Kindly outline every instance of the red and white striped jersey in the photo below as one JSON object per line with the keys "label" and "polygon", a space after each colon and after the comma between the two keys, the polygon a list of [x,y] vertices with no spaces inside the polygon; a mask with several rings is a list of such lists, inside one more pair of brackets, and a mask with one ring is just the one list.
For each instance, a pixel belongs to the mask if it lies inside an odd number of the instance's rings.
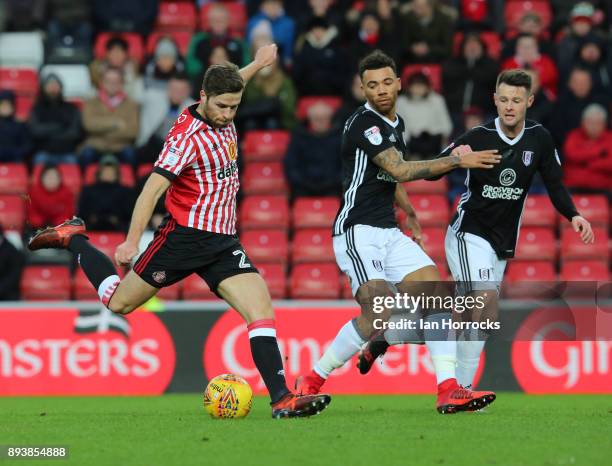
{"label": "red and white striped jersey", "polygon": [[154,171],[170,179],[172,183],[166,194],[166,208],[179,225],[212,232],[232,235],[236,233],[236,197],[239,187],[237,159],[237,133],[233,123],[221,128],[215,128],[209,125],[196,110],[197,103],[183,110],[168,134],[163,148],[154,167]]}

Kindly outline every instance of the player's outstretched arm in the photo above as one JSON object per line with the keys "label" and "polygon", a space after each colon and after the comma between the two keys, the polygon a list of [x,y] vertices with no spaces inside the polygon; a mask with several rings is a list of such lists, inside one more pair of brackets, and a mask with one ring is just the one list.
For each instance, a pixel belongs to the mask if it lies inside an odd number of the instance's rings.
{"label": "player's outstretched arm", "polygon": [[259,48],[256,53],[253,61],[238,71],[240,74],[245,84],[261,69],[272,64],[276,60],[277,54],[277,48],[276,44],[269,44]]}
{"label": "player's outstretched arm", "polygon": [[431,160],[423,161],[404,161],[402,155],[395,147],[390,147],[377,155],[371,160],[377,165],[385,170],[396,180],[402,182],[427,178],[443,174],[457,168],[482,168],[489,169],[500,162],[501,156],[497,154],[497,150],[488,150],[468,153],[463,155],[452,155]]}
{"label": "player's outstretched arm", "polygon": [[131,260],[138,254],[138,246],[141,237],[153,213],[155,206],[160,198],[170,185],[170,180],[155,172],[150,175],[137,199],[133,212],[127,237],[125,242],[118,246],[115,255],[115,259],[118,265],[124,266],[130,264]]}

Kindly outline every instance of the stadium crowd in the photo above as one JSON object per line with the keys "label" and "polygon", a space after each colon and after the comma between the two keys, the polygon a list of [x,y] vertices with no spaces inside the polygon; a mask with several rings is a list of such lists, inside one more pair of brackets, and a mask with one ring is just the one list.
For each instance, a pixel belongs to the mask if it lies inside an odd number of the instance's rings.
{"label": "stadium crowd", "polygon": [[[378,48],[396,58],[404,86],[396,108],[405,121],[405,136],[411,159],[432,158],[457,135],[495,116],[492,95],[499,70],[520,67],[532,72],[535,100],[527,115],[551,130],[563,162],[565,182],[579,198],[578,206],[596,226],[601,246],[585,252],[567,251],[563,225],[558,229],[556,216],[544,223],[538,211],[526,220],[537,245],[552,234],[556,249],[547,256],[528,256],[508,273],[517,279],[542,278],[610,279],[609,240],[612,175],[612,131],[609,124],[612,99],[612,0],[304,0],[298,1],[6,0],[0,4],[0,227],[0,299],[31,298],[96,298],[76,293],[79,272],[67,293],[56,295],[50,289],[32,290],[33,282],[62,268],[71,282],[65,257],[54,252],[26,255],[22,242],[35,230],[78,214],[109,248],[128,230],[132,205],[163,145],[164,138],[182,109],[198,100],[202,75],[209,65],[228,61],[244,66],[258,47],[275,41],[280,51],[278,62],[257,74],[247,85],[236,121],[243,144],[241,154],[242,206],[239,227],[244,233],[243,243],[271,285],[274,297],[333,298],[348,296],[335,268],[329,228],[341,195],[340,145],[343,122],[365,100],[356,71],[359,58]],[[432,257],[445,269],[443,247],[438,244],[457,195],[463,191],[464,174],[456,171],[440,183],[415,183],[407,188],[429,236]],[[210,297],[195,284],[191,294],[184,288],[167,297]],[[164,208],[160,201],[150,225],[153,230],[163,218]],[[546,197],[541,182],[532,189],[536,205]],[[573,259],[592,268],[573,277]]]}

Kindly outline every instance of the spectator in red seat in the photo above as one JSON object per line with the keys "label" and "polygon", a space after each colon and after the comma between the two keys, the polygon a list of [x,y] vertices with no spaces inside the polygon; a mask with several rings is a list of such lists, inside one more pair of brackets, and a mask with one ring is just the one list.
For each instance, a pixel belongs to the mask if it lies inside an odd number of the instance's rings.
{"label": "spectator in red seat", "polygon": [[25,124],[16,120],[15,115],[15,110],[16,98],[13,91],[5,90],[0,90],[0,163],[24,161],[26,156],[30,153],[32,148],[27,128]]}
{"label": "spectator in red seat", "polygon": [[429,78],[424,73],[414,73],[407,80],[405,92],[400,95],[397,101],[397,114],[403,118],[405,126],[404,134],[410,158],[414,160],[421,160],[433,157],[439,153],[445,145],[452,131],[452,123],[443,96],[432,90]]}
{"label": "spectator in red seat", "polygon": [[72,218],[75,212],[75,198],[73,193],[63,182],[60,172],[54,164],[46,164],[40,173],[39,180],[30,187],[28,210],[28,222],[32,228],[37,229],[58,225],[68,219]]}
{"label": "spectator in red seat", "polygon": [[302,5],[300,9],[299,2],[295,2],[300,11],[295,16],[297,24],[297,32],[300,34],[307,32],[312,20],[316,18],[323,19],[329,24],[336,27],[340,30],[343,23],[341,12],[342,7],[334,4],[335,3],[340,3],[333,0],[308,0],[307,5]]}
{"label": "spectator in red seat", "polygon": [[402,58],[410,63],[437,62],[450,58],[452,51],[452,37],[454,29],[453,19],[446,14],[435,4],[434,0],[412,0],[410,12],[401,16],[400,23],[401,43],[403,47],[401,54]]}
{"label": "spectator in red seat", "polygon": [[227,54],[227,60],[239,66],[243,66],[247,61],[248,50],[244,42],[241,38],[232,35],[229,29],[229,13],[226,7],[221,3],[215,3],[208,9],[208,18],[209,30],[197,33],[192,37],[187,54],[185,62],[187,72],[192,81],[194,89],[200,89],[202,78],[205,71],[211,63],[211,56],[215,50],[220,48],[225,50]]}
{"label": "spectator in red seat", "polygon": [[332,126],[333,109],[327,104],[323,102],[318,102],[309,107],[307,117],[308,128],[299,126],[293,131],[284,161],[285,172],[293,197],[304,196],[316,196],[339,195],[341,190],[341,135],[339,129]]}
{"label": "spectator in red seat", "polygon": [[65,101],[63,94],[63,84],[58,76],[52,73],[42,78],[39,94],[30,114],[29,123],[29,129],[34,145],[35,154],[33,160],[33,164],[44,164],[49,162],[60,163],[77,163],[76,148],[82,136],[81,118],[79,109],[72,103]]}
{"label": "spectator in red seat", "polygon": [[518,25],[518,36],[505,41],[503,47],[501,57],[503,61],[514,56],[516,49],[516,43],[519,36],[523,34],[531,35],[537,39],[539,48],[542,54],[554,59],[556,56],[556,51],[555,46],[548,38],[548,33],[543,24],[540,16],[534,12],[529,11],[522,16]]}
{"label": "spectator in red seat", "polygon": [[301,39],[296,47],[296,54],[292,74],[300,95],[338,95],[342,93],[348,71],[346,60],[338,38],[338,28],[329,24],[324,18],[314,18],[308,26],[307,32]]}
{"label": "spectator in red seat", "polygon": [[117,158],[112,155],[106,155],[101,158],[98,170],[96,174],[96,183],[82,188],[78,206],[78,216],[84,220],[89,230],[108,231],[126,231],[129,225],[134,198],[132,190],[120,184],[120,168]]}
{"label": "spectator in red seat", "polygon": [[138,104],[130,99],[125,92],[123,86],[123,77],[120,69],[114,68],[108,68],[104,73],[97,97],[87,100],[83,108],[83,123],[86,136],[80,156],[80,161],[84,166],[97,161],[103,153],[112,153],[117,155],[122,162],[132,164],[136,161],[133,146],[139,131],[139,109]]}
{"label": "spectator in red seat", "polygon": [[145,66],[143,74],[144,85],[146,90],[154,88],[162,90],[166,89],[168,81],[173,74],[179,73],[184,71],[185,66],[180,56],[178,48],[175,42],[171,38],[163,37],[157,42],[153,56]]}
{"label": "spectator in red seat", "polygon": [[2,224],[0,224],[0,263],[3,267],[0,267],[0,301],[14,301],[19,300],[20,294],[20,282],[25,260],[24,254],[18,250],[9,242],[4,234]]}
{"label": "spectator in red seat", "polygon": [[383,28],[381,20],[378,14],[369,10],[365,10],[362,14],[359,23],[359,28],[351,35],[348,49],[349,69],[357,69],[358,63],[363,57],[377,49],[385,50],[389,54],[395,56],[397,40],[394,44],[391,32],[387,28]]}
{"label": "spectator in red seat", "polygon": [[502,70],[518,68],[532,69],[538,72],[540,79],[541,86],[556,97],[557,93],[558,79],[558,71],[555,64],[551,58],[545,55],[540,53],[538,41],[536,37],[528,34],[522,34],[517,37],[514,57],[510,58],[503,62],[502,66]]}
{"label": "spectator in red seat", "polygon": [[564,146],[564,180],[567,186],[585,190],[610,192],[612,185],[612,131],[607,128],[607,110],[599,104],[590,104],[583,112],[581,127],[574,129],[569,133]]}

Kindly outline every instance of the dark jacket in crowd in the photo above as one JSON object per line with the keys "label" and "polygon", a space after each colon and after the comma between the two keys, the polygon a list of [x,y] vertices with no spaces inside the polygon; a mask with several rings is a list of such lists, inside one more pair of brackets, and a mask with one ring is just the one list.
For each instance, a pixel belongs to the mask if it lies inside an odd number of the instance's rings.
{"label": "dark jacket in crowd", "polygon": [[[28,132],[27,125],[16,120],[14,115],[4,117],[0,117],[0,163],[5,162],[16,162],[23,161],[26,155],[30,153],[32,148]],[[9,100],[15,107],[15,94],[11,91],[0,91],[0,100]]]}
{"label": "dark jacket in crowd", "polygon": [[131,217],[133,202],[133,194],[132,190],[118,183],[97,182],[83,188],[80,196],[78,208],[78,216],[84,220],[89,229],[101,231],[127,231]]}
{"label": "dark jacket in crowd", "polygon": [[582,114],[585,108],[592,103],[597,103],[601,105],[605,108],[608,108],[609,100],[603,95],[592,93],[584,98],[579,98],[572,93],[567,91],[557,100],[551,126],[551,132],[558,146],[562,145],[568,133],[573,129],[581,126]]}
{"label": "dark jacket in crowd", "polygon": [[158,13],[158,0],[94,0],[94,16],[98,29],[104,31],[134,32],[144,35],[148,35],[152,29]]}
{"label": "dark jacket in crowd", "polygon": [[24,255],[13,246],[4,236],[0,227],[0,264],[3,264],[0,268],[0,301],[5,300],[18,300],[20,295],[20,280],[25,261]]}
{"label": "dark jacket in crowd", "polygon": [[[451,56],[452,50],[452,40],[454,28],[453,20],[438,8],[435,8],[431,22],[426,25],[422,24],[417,16],[412,12],[403,15],[400,20],[401,27],[400,31],[401,43],[403,48],[401,56],[405,60],[410,63],[419,62],[438,62],[446,59]],[[415,56],[410,49],[412,45],[420,42],[425,42],[429,48],[429,53],[425,56]]]}

